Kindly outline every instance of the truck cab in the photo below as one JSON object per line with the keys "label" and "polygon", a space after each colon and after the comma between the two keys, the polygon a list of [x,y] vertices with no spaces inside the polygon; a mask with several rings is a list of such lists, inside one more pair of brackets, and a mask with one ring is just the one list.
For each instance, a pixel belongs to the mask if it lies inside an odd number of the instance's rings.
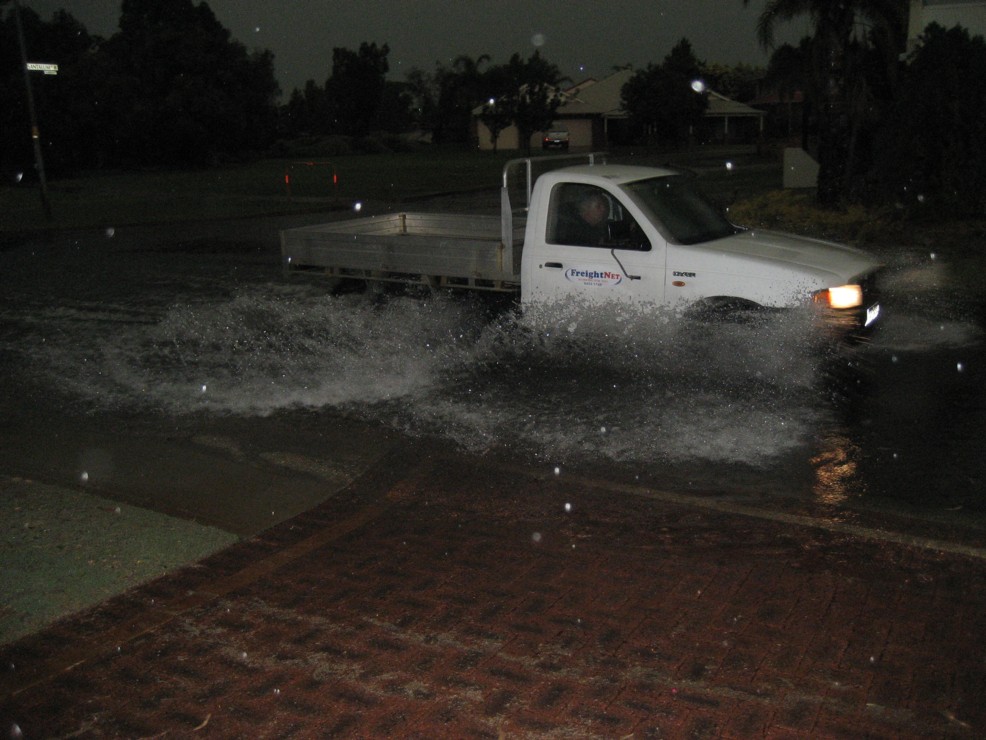
{"label": "truck cab", "polygon": [[536,181],[531,197],[521,265],[521,293],[523,305],[569,301],[591,304],[613,302],[675,306],[691,305],[778,308],[793,307],[813,300],[864,327],[874,322],[879,311],[872,275],[880,264],[866,252],[839,244],[772,232],[748,230],[733,225],[700,195],[689,176],[670,169],[596,164],[559,169],[544,173]]}

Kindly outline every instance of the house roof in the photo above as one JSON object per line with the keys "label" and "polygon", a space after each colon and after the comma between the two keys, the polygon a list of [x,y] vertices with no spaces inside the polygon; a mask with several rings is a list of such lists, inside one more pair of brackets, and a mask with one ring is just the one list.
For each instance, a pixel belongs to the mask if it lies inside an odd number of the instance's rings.
{"label": "house roof", "polygon": [[[621,91],[623,87],[634,73],[632,69],[621,69],[600,80],[590,78],[562,92],[563,102],[558,109],[556,119],[597,117],[610,118],[624,118],[628,115],[623,108]],[[712,90],[708,90],[708,107],[704,115],[708,117],[757,117],[766,115],[764,112],[728,98]],[[481,115],[484,106],[480,105],[473,110],[473,115]]]}
{"label": "house roof", "polygon": [[584,117],[591,116],[620,117],[625,116],[622,106],[621,89],[633,74],[633,70],[623,69],[597,81],[588,80],[566,91],[566,101],[558,109],[558,117]]}
{"label": "house roof", "polygon": [[705,112],[705,117],[761,117],[766,115],[764,111],[758,110],[750,106],[728,98],[714,91],[708,90],[708,107]]}
{"label": "house roof", "polygon": [[[589,117],[598,116],[610,118],[619,118],[627,116],[623,108],[621,92],[623,87],[634,73],[632,69],[622,69],[598,81],[587,80],[565,91],[566,100],[558,109],[557,118]],[[705,117],[754,117],[765,116],[763,112],[713,91],[708,90],[708,107],[705,113]]]}

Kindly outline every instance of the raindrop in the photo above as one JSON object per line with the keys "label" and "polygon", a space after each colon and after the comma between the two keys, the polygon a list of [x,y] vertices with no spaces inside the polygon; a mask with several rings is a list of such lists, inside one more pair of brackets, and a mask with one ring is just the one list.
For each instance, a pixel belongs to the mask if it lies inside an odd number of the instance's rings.
{"label": "raindrop", "polygon": [[734,167],[733,163],[731,161],[727,161],[725,164],[726,170],[731,171]]}
{"label": "raindrop", "polygon": [[540,542],[542,537],[540,533],[538,532],[534,532],[532,536],[532,540],[535,544]]}
{"label": "raindrop", "polygon": [[109,238],[113,238],[115,235],[115,228],[113,227],[107,227],[105,230],[105,235]]}
{"label": "raindrop", "polygon": [[554,474],[557,475],[555,476],[560,475],[560,467],[556,466],[554,469]]}
{"label": "raindrop", "polygon": [[571,503],[566,503],[564,507],[566,512],[571,512],[572,508],[572,507]]}
{"label": "raindrop", "polygon": [[23,733],[20,727],[15,723],[11,725],[9,733],[9,737],[13,739],[19,738],[23,738]]}
{"label": "raindrop", "polygon": [[204,383],[201,387],[201,393],[206,393],[207,389],[207,385],[205,384]]}
{"label": "raindrop", "polygon": [[83,471],[80,476],[80,481],[83,483],[87,483],[89,479],[89,475],[87,471]]}
{"label": "raindrop", "polygon": [[602,426],[600,429],[600,433],[604,434],[608,431],[607,430],[606,426]]}
{"label": "raindrop", "polygon": [[546,41],[546,36],[542,33],[535,33],[531,38],[531,43],[536,47],[540,47],[544,45]]}
{"label": "raindrop", "polygon": [[357,213],[361,211],[363,204],[358,201],[354,203],[352,207],[353,211],[357,212]]}
{"label": "raindrop", "polygon": [[962,362],[958,362],[956,368],[958,372],[963,372],[965,368],[964,369],[964,365]]}
{"label": "raindrop", "polygon": [[691,87],[696,93],[700,93],[704,92],[706,88],[705,83],[701,80],[697,79],[691,82]]}

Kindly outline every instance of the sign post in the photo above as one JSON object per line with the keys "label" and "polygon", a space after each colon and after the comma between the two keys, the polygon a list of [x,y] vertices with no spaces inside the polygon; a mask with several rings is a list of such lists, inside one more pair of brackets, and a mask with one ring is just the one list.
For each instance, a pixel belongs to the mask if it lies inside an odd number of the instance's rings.
{"label": "sign post", "polygon": [[[35,164],[39,179],[41,199],[44,212],[49,221],[52,217],[52,213],[49,199],[39,132],[30,77],[31,69],[27,61],[26,46],[20,14],[20,5],[18,0],[14,0],[13,4],[15,21],[24,73],[28,107],[35,160]],[[54,71],[42,70],[47,74],[57,74],[57,65],[40,65],[44,67],[53,67]]]}

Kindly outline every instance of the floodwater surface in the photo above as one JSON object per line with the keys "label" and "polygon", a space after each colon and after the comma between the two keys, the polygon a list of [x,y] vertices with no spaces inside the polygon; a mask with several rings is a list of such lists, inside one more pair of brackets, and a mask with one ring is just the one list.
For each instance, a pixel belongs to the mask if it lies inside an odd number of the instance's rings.
{"label": "floodwater surface", "polygon": [[881,328],[869,343],[848,347],[818,341],[809,312],[796,312],[745,322],[708,323],[659,312],[584,311],[576,307],[540,315],[522,315],[508,305],[470,294],[331,293],[318,280],[282,277],[275,252],[276,224],[269,234],[238,237],[227,230],[184,237],[164,227],[70,235],[15,244],[0,255],[4,280],[0,361],[10,381],[31,391],[10,393],[7,405],[50,393],[78,412],[174,417],[201,414],[243,420],[305,410],[313,429],[342,416],[366,420],[409,436],[437,438],[471,454],[505,454],[561,473],[569,470],[658,485],[673,490],[807,499],[838,507],[879,506],[930,516],[958,516],[975,523],[983,518],[984,353],[980,327],[967,300],[944,293],[941,261],[929,255],[891,255],[885,277]]}

